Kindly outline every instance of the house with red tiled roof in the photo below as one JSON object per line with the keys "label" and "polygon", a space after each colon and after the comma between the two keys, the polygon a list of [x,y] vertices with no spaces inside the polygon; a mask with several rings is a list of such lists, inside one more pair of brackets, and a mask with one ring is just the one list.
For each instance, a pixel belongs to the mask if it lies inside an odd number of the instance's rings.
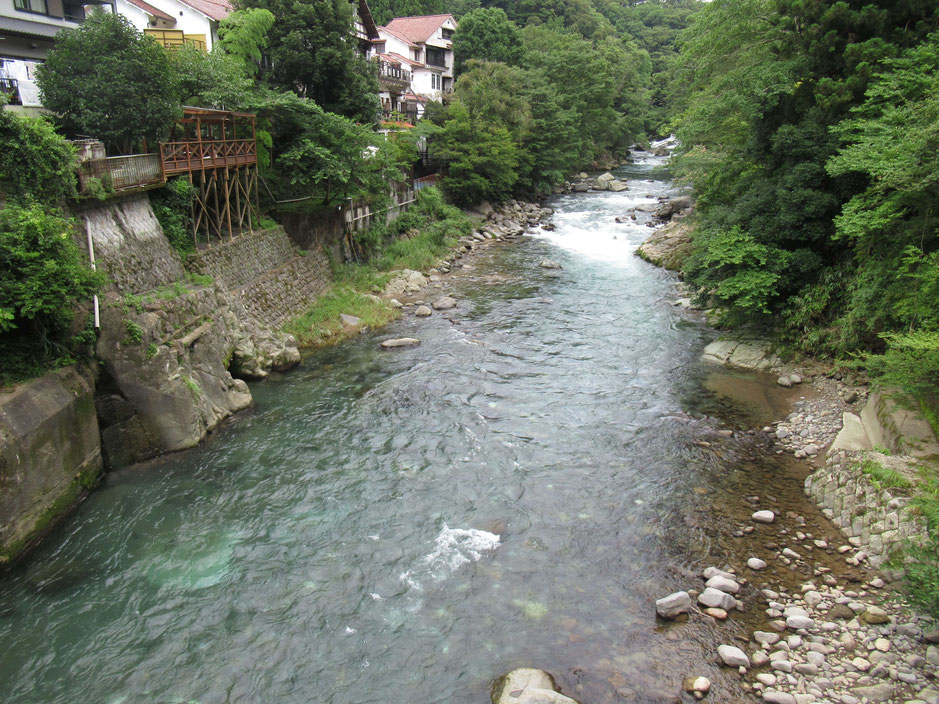
{"label": "house with red tiled roof", "polygon": [[437,15],[395,18],[384,27],[378,27],[379,39],[373,43],[373,55],[399,56],[408,63],[411,73],[410,91],[424,99],[440,100],[443,95],[453,91],[453,60],[452,37],[458,26],[452,14]]}
{"label": "house with red tiled roof", "polygon": [[209,52],[218,40],[218,23],[234,10],[230,0],[115,0],[117,12],[124,16],[141,31],[155,39],[168,48],[190,44]]}

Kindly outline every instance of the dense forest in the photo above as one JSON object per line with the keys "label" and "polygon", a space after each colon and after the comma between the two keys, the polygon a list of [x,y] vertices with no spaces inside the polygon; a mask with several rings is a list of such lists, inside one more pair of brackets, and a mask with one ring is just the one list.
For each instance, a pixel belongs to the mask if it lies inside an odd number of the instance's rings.
{"label": "dense forest", "polygon": [[726,310],[726,323],[770,328],[791,348],[852,361],[915,394],[934,416],[939,390],[939,243],[937,228],[939,104],[939,6],[928,0],[853,0],[845,2],[790,0],[717,0],[703,6],[679,38],[680,53],[673,63],[673,96],[685,106],[674,122],[683,148],[675,167],[694,187],[699,203],[693,254],[684,271],[691,282]]}

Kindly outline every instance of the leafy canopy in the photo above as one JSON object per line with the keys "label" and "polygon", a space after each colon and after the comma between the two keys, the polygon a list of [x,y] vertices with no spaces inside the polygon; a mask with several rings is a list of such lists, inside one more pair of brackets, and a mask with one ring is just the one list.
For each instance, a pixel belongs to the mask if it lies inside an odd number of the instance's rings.
{"label": "leafy canopy", "polygon": [[166,51],[151,38],[144,36],[122,15],[93,11],[77,31],[60,32],[47,60],[36,69],[43,105],[58,115],[67,133],[98,138],[119,153],[129,153],[145,139],[154,142],[164,137],[180,112],[180,99],[177,82]]}

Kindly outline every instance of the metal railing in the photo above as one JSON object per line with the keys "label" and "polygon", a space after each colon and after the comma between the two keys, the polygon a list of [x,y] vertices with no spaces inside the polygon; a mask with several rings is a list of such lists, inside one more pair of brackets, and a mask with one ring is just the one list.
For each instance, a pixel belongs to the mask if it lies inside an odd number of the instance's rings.
{"label": "metal railing", "polygon": [[212,140],[160,143],[160,157],[166,175],[229,166],[252,165],[257,163],[256,141],[252,139],[230,139],[226,140]]}
{"label": "metal railing", "polygon": [[21,104],[17,79],[0,77],[0,93],[7,94],[9,104],[13,105],[17,105]]}
{"label": "metal railing", "polygon": [[383,110],[382,113],[382,121],[387,122],[401,123],[404,122],[412,124],[416,124],[418,117],[416,111],[405,111]]}
{"label": "metal railing", "polygon": [[97,179],[100,183],[100,187],[116,191],[164,182],[159,155],[155,154],[138,154],[87,160],[79,164],[79,192],[88,194],[93,188],[91,179]]}
{"label": "metal railing", "polygon": [[403,83],[410,84],[411,80],[411,72],[398,66],[385,61],[379,61],[379,78]]}

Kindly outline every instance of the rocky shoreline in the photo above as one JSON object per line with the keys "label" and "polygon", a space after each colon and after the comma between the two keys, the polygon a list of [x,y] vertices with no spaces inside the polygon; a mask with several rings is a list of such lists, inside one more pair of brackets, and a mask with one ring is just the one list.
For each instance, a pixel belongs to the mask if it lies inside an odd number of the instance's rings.
{"label": "rocky shoreline", "polygon": [[[869,495],[869,483],[856,467],[861,453],[832,448],[847,416],[858,414],[870,395],[866,384],[812,361],[799,367],[784,365],[760,342],[725,340],[710,345],[704,356],[708,361],[774,374],[777,386],[789,388],[804,384],[803,394],[786,417],[749,432],[766,436],[769,452],[788,455],[811,466],[804,490],[835,523],[829,532],[841,538],[826,540],[809,532],[801,515],[779,516],[760,507],[760,496],[748,497],[754,508],[750,526],[743,526],[734,534],[746,536],[751,545],[772,548],[777,564],[802,576],[796,587],[776,583],[765,573],[766,561],[754,556],[741,565],[705,569],[703,590],[695,587],[658,600],[655,611],[666,620],[685,613],[708,615],[720,623],[734,612],[762,608],[766,620],[758,627],[748,627],[748,635],[736,635],[718,648],[714,659],[725,667],[737,669],[744,688],[763,701],[780,704],[866,704],[871,701],[904,704],[939,704],[939,633],[929,619],[913,610],[889,584],[895,573],[878,574],[872,567],[883,559],[883,531],[900,539],[925,531],[921,523],[899,531],[903,505],[886,496]],[[676,270],[688,249],[687,227],[679,221],[657,230],[636,253],[655,264]],[[856,502],[834,496],[835,506],[845,505],[846,519],[838,521],[834,510],[820,500],[824,491],[844,491],[847,484]],[[689,671],[684,689],[698,699],[708,696],[710,681]],[[882,521],[855,520],[871,509],[864,501],[885,501]],[[842,559],[850,572],[838,575],[818,557]]]}

